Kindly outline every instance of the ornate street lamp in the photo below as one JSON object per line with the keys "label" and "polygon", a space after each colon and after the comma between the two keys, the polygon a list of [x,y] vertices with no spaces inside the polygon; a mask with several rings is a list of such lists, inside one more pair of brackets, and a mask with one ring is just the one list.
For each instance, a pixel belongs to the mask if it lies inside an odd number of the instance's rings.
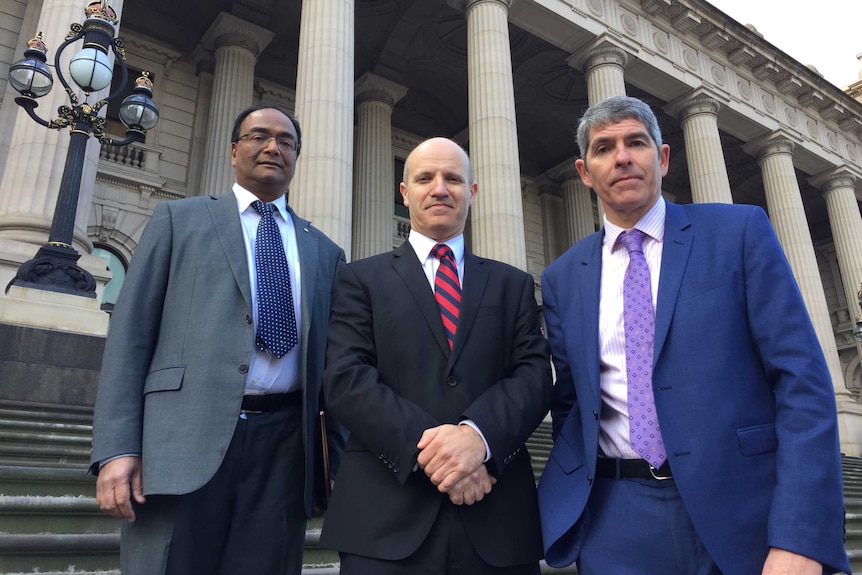
{"label": "ornate street lamp", "polygon": [[[35,111],[37,98],[50,92],[53,82],[51,71],[46,63],[46,48],[41,32],[29,42],[24,59],[13,64],[9,71],[9,82],[20,95],[14,99],[37,123],[52,129],[70,128],[70,142],[48,241],[32,259],[23,264],[10,284],[95,298],[95,281],[91,274],[77,265],[80,255],[72,246],[76,213],[87,144],[90,136],[95,136],[102,144],[124,146],[144,140],[146,131],[154,127],[158,119],[158,111],[152,100],[152,84],[146,71],[137,79],[133,93],[123,100],[118,115],[127,128],[125,139],[116,140],[106,133],[106,120],[98,115],[99,111],[110,102],[119,98],[127,83],[127,71],[123,41],[115,36],[118,17],[105,0],[91,2],[86,6],[84,24],[72,24],[65,40],[57,50],[53,67],[71,102],[58,108],[58,118],[46,122]],[[87,102],[91,94],[111,85],[113,70],[107,53],[110,47],[122,69],[122,84],[106,98],[91,104]],[[82,39],[83,47],[72,57],[69,69],[72,81],[84,92],[84,102],[79,102],[77,91],[72,89],[61,70],[60,59],[62,52],[73,43]]]}

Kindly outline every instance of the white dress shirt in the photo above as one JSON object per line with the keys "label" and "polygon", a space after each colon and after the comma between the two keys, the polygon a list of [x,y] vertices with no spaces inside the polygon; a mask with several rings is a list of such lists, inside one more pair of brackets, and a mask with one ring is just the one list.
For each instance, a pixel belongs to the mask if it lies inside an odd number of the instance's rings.
{"label": "white dress shirt", "polygon": [[[617,238],[625,229],[608,222],[605,217],[604,224],[605,232],[602,249],[599,319],[600,373],[602,404],[599,439],[599,446],[606,457],[638,460],[641,456],[631,447],[629,435],[629,417],[627,403],[627,387],[623,309],[623,287],[625,272],[629,262],[628,251],[621,245],[615,245]],[[643,241],[644,254],[650,271],[652,300],[654,313],[657,300],[665,224],[665,200],[659,196],[658,201],[633,227],[647,234]]]}
{"label": "white dress shirt", "polygon": [[[301,316],[301,274],[298,245],[293,221],[288,215],[285,196],[281,196],[272,203],[278,210],[274,215],[284,244],[286,257],[289,269],[292,294],[297,327],[298,342],[296,346],[279,359],[268,350],[260,351],[255,344],[246,381],[246,394],[261,394],[284,393],[302,389],[300,378],[300,356],[302,343]],[[256,272],[254,250],[257,227],[261,217],[251,204],[259,198],[235,182],[233,189],[236,199],[243,230],[249,271],[254,325],[257,333],[258,318],[256,288]]]}
{"label": "white dress shirt", "polygon": [[[431,255],[432,250],[439,242],[411,229],[408,240],[425,272],[426,277],[433,293],[436,273],[439,266],[439,259]],[[456,264],[460,283],[463,287],[464,275],[464,242],[463,233],[444,242],[452,251]],[[484,461],[488,461],[491,456],[490,449],[484,435],[473,420],[466,419],[458,423],[462,425],[468,425],[479,434],[485,446],[486,453]]]}

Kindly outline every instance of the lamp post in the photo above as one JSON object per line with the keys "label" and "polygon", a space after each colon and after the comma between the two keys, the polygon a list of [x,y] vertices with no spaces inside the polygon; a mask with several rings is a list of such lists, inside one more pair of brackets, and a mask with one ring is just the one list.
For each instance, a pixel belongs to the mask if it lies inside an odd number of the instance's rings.
{"label": "lamp post", "polygon": [[[98,115],[102,108],[119,97],[125,88],[128,74],[123,41],[115,36],[118,17],[106,0],[91,1],[86,7],[84,24],[74,23],[55,55],[54,69],[71,103],[59,107],[57,119],[45,120],[36,113],[36,99],[49,93],[54,82],[46,57],[47,48],[40,34],[29,42],[24,58],[10,66],[8,81],[20,95],[14,99],[34,121],[50,129],[70,128],[70,141],[56,205],[47,243],[41,247],[34,258],[22,264],[10,285],[21,286],[95,298],[95,280],[91,274],[77,265],[80,255],[72,246],[75,221],[87,144],[90,136],[95,136],[102,144],[124,146],[144,140],[146,131],[154,127],[158,119],[158,111],[152,100],[152,84],[146,71],[137,79],[133,93],[124,99],[120,107],[120,119],[127,128],[126,138],[117,140],[106,133],[106,119]],[[122,69],[122,84],[106,98],[91,104],[87,101],[91,94],[111,85],[113,69],[107,54],[110,47]],[[83,101],[79,101],[77,90],[73,90],[61,70],[60,59],[62,52],[78,40],[83,40],[83,47],[72,58],[68,69],[72,80],[84,93]]]}

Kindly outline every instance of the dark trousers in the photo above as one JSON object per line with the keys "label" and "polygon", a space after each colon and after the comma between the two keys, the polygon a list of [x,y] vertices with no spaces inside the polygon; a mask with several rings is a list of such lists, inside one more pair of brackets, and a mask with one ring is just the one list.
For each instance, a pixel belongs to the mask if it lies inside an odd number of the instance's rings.
{"label": "dark trousers", "polygon": [[304,464],[301,425],[301,406],[293,406],[276,412],[251,414],[240,419],[222,465],[210,481],[199,490],[183,496],[148,496],[147,502],[136,510],[138,518],[134,524],[125,524],[122,535],[121,559],[123,575],[235,575],[241,573],[260,575],[300,575],[306,523],[303,498]]}
{"label": "dark trousers", "polygon": [[598,477],[594,486],[587,507],[590,520],[578,562],[578,572],[583,575],[721,575],[695,531],[673,480],[635,479],[615,479]]}
{"label": "dark trousers", "polygon": [[539,575],[540,571],[538,562],[522,565],[503,567],[496,567],[488,564],[480,557],[473,547],[455,505],[447,501],[443,505],[426,539],[417,551],[405,559],[397,561],[388,561],[344,553],[340,553],[341,563],[340,575]]}

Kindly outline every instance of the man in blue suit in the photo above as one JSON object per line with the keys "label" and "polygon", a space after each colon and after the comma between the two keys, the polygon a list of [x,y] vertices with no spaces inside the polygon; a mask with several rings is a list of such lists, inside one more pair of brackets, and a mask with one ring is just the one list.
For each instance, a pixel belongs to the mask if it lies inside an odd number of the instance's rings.
{"label": "man in blue suit", "polygon": [[670,574],[799,575],[851,570],[843,544],[843,500],[836,409],[829,372],[794,278],[768,219],[760,208],[740,205],[672,205],[661,198],[661,182],[668,169],[669,147],[663,143],[655,116],[647,105],[631,97],[614,97],[591,107],[580,121],[577,135],[582,157],[575,164],[584,182],[595,191],[606,213],[603,229],[579,242],[545,270],[542,285],[545,318],[557,376],[552,405],[555,444],[538,488],[546,559],[554,567],[577,562],[581,575]]}

